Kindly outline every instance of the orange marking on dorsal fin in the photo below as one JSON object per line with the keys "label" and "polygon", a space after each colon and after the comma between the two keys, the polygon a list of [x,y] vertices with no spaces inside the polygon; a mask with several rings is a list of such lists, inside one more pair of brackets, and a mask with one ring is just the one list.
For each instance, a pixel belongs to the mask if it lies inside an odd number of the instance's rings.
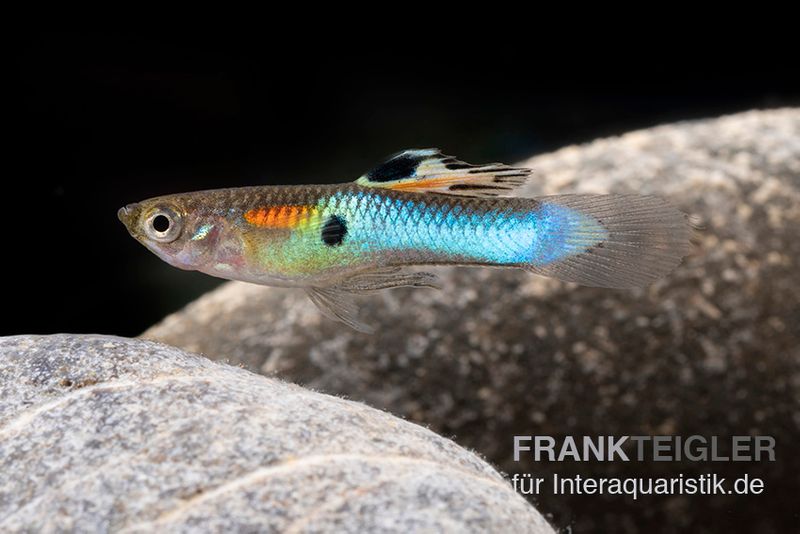
{"label": "orange marking on dorsal fin", "polygon": [[265,208],[258,208],[247,211],[244,215],[245,220],[252,225],[265,228],[294,228],[311,213],[312,207],[302,205],[298,206],[292,205],[283,205],[281,206],[273,206]]}
{"label": "orange marking on dorsal fin", "polygon": [[424,191],[438,188],[458,183],[469,177],[464,175],[455,175],[451,176],[438,176],[433,178],[405,181],[401,181],[390,186],[390,188],[395,190],[416,191]]}

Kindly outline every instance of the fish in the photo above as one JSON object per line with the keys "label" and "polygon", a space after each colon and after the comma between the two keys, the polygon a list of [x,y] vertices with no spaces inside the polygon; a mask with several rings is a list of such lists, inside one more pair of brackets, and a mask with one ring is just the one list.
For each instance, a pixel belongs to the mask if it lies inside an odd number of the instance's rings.
{"label": "fish", "polygon": [[510,196],[528,180],[532,170],[498,163],[472,165],[434,149],[414,149],[400,152],[353,182],[324,185],[265,185],[171,194],[127,205],[117,212],[131,236],[171,266],[222,278],[270,286],[302,288],[324,315],[363,333],[373,329],[359,318],[355,296],[395,287],[440,287],[436,275],[414,267],[444,265],[510,268],[584,285],[608,288],[632,288],[646,285],[675,269],[690,250],[692,226],[687,215],[660,197],[634,194],[568,194],[530,198]]}

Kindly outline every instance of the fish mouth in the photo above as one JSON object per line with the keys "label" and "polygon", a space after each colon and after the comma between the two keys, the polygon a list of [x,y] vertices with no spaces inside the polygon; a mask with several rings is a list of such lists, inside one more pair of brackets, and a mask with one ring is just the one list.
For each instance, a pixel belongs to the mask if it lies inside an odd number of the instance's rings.
{"label": "fish mouth", "polygon": [[119,219],[126,227],[131,228],[131,223],[136,221],[138,214],[140,210],[140,206],[137,202],[133,204],[129,204],[123,207],[118,210],[117,215]]}
{"label": "fish mouth", "polygon": [[118,218],[123,224],[131,236],[138,241],[143,242],[143,235],[140,228],[140,219],[142,211],[142,205],[138,203],[133,203],[120,208],[117,213]]}

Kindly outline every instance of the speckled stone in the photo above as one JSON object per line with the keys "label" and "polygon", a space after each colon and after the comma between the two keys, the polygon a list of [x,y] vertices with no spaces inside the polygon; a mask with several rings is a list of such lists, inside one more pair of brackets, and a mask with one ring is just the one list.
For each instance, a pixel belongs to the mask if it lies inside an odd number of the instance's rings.
{"label": "speckled stone", "polygon": [[[671,275],[644,290],[620,291],[580,287],[519,272],[483,269],[440,269],[444,290],[394,290],[363,299],[362,316],[381,326],[373,336],[356,333],[322,317],[300,291],[230,283],[207,295],[147,331],[144,335],[328,392],[348,396],[424,424],[481,453],[507,471],[616,476],[688,476],[713,471],[732,478],[747,473],[765,478],[768,497],[655,497],[634,503],[618,497],[540,495],[539,508],[554,513],[557,526],[573,525],[578,531],[677,531],[690,527],[696,532],[741,531],[777,532],[796,527],[800,458],[791,452],[800,434],[800,108],[750,112],[709,120],[667,125],[568,148],[524,161],[536,171],[526,192],[533,195],[571,192],[656,194],[670,199],[702,225],[695,252]],[[514,434],[581,435],[701,434],[706,435],[768,434],[776,437],[778,459],[774,464],[590,463],[580,465],[516,463],[512,459]]]}
{"label": "speckled stone", "polygon": [[474,454],[425,429],[359,403],[328,396],[208,360],[158,343],[102,336],[57,335],[0,337],[0,532],[30,531],[223,532],[553,532],[543,518],[493,469]]}

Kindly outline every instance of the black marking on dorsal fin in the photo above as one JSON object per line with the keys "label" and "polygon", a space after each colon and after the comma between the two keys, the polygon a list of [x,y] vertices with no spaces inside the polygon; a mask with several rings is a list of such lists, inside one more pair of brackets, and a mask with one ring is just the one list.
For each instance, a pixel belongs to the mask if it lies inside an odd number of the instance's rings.
{"label": "black marking on dorsal fin", "polygon": [[507,187],[501,187],[492,185],[484,184],[477,184],[473,185],[467,184],[455,184],[448,187],[450,191],[468,190],[490,190],[494,191],[501,190],[510,190],[513,188]]}
{"label": "black marking on dorsal fin", "polygon": [[437,153],[439,150],[431,149],[423,150],[408,150],[400,153],[392,157],[385,162],[369,172],[364,176],[368,181],[376,183],[382,183],[408,179],[414,177],[418,165],[427,158]]}
{"label": "black marking on dorsal fin", "polygon": [[[446,169],[451,170],[472,169],[477,166],[470,164],[462,162],[455,161],[453,162],[445,164]],[[449,158],[454,159],[455,158]]]}

